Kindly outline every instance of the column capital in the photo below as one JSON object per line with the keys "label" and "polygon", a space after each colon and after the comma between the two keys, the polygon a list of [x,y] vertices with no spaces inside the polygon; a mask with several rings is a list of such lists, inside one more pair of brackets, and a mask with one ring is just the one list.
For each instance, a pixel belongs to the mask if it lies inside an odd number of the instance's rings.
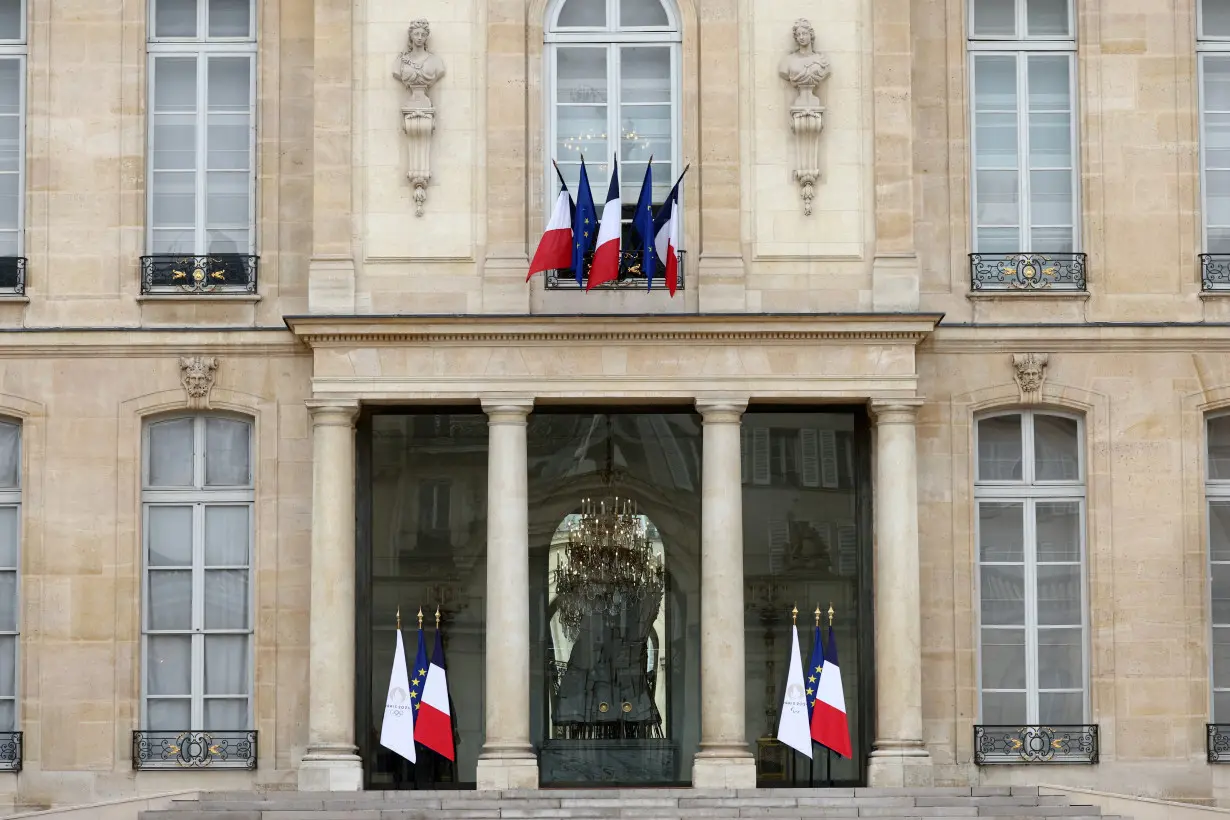
{"label": "column capital", "polygon": [[722,397],[697,397],[695,405],[705,424],[739,424],[748,404],[748,397],[742,396],[726,396]]}
{"label": "column capital", "polygon": [[353,427],[358,416],[360,408],[360,402],[356,400],[310,399],[305,401],[313,426],[338,426]]}
{"label": "column capital", "polygon": [[488,416],[489,424],[526,424],[528,415],[532,412],[535,400],[533,396],[484,396],[479,398],[483,410]]}
{"label": "column capital", "polygon": [[920,398],[907,398],[903,399],[871,399],[868,404],[870,413],[876,425],[904,424],[911,425],[915,424],[919,408],[924,404],[924,400]]}

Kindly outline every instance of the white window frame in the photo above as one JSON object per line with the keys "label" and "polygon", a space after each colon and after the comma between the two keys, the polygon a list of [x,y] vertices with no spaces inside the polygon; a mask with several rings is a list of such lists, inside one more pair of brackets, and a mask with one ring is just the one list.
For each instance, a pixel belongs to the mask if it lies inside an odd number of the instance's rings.
{"label": "white window frame", "polygon": [[[20,4],[20,37],[15,39],[0,39],[0,59],[17,61],[19,69],[18,74],[18,107],[17,190],[16,258],[25,256],[26,178],[27,173],[26,164],[27,88],[28,26],[28,0],[23,0]],[[2,291],[8,293],[15,292],[13,288],[7,288]]]}
{"label": "white window frame", "polygon": [[1209,602],[1208,635],[1209,714],[1212,722],[1230,722],[1230,715],[1217,715],[1215,707],[1217,692],[1230,692],[1230,681],[1226,681],[1224,685],[1218,686],[1215,676],[1214,641],[1214,629],[1218,627],[1228,627],[1230,623],[1221,624],[1214,621],[1212,608],[1213,596],[1213,566],[1220,564],[1230,564],[1230,561],[1214,561],[1212,550],[1212,529],[1211,510],[1214,503],[1230,503],[1230,479],[1212,479],[1211,468],[1209,427],[1212,422],[1230,416],[1230,412],[1223,411],[1207,415],[1204,424],[1204,438],[1205,526],[1209,568],[1206,595]]}
{"label": "white window frame", "polygon": [[[1037,253],[1062,252],[1055,248],[1034,247],[1033,232],[1035,227],[1068,227],[1064,226],[1036,226],[1032,223],[1029,163],[1028,57],[1037,54],[1067,54],[1069,62],[1070,136],[1070,155],[1072,159],[1072,253],[1082,253],[1081,160],[1079,146],[1079,108],[1077,66],[1077,37],[1075,7],[1077,0],[1067,0],[1069,33],[1068,37],[1044,36],[1029,36],[1027,22],[1028,0],[1016,0],[1016,35],[976,35],[974,27],[974,7],[977,0],[967,3],[968,98],[969,140],[970,247],[975,254],[979,251],[977,170],[1016,170],[1018,182],[1018,197],[1019,253]],[[977,163],[976,56],[1009,56],[1016,59],[1017,168],[979,169]],[[1040,170],[1064,170],[1057,168],[1041,168]]]}
{"label": "white window frame", "polygon": [[[1039,723],[1038,639],[1039,627],[1037,607],[1037,573],[1036,505],[1040,502],[1078,502],[1080,511],[1080,564],[1082,663],[1081,676],[1082,720],[1087,723],[1091,714],[1090,689],[1090,635],[1089,631],[1087,469],[1085,420],[1081,415],[1057,410],[1007,409],[980,414],[974,418],[972,454],[974,483],[973,525],[975,560],[974,584],[975,640],[977,667],[978,720],[983,721],[983,677],[981,579],[983,566],[1017,566],[1016,562],[982,561],[979,507],[983,502],[1018,503],[1022,505],[1025,658],[1026,662],[1026,726]],[[1078,480],[1073,481],[1040,481],[1035,479],[1034,418],[1039,416],[1064,418],[1075,421],[1077,425]],[[984,480],[979,476],[980,424],[990,418],[1020,416],[1022,429],[1022,480]],[[1076,689],[1046,689],[1046,693],[1071,693]],[[987,628],[998,628],[1002,625],[988,624]],[[1018,692],[1014,689],[989,691]]]}
{"label": "white window frame", "polygon": [[[1197,37],[1196,41],[1197,61],[1197,85],[1199,112],[1199,141],[1201,228],[1201,251],[1208,253],[1210,248],[1208,236],[1209,226],[1208,185],[1207,176],[1209,170],[1207,152],[1207,117],[1209,113],[1206,102],[1205,89],[1206,59],[1211,56],[1219,56],[1230,60],[1230,33],[1223,36],[1208,36],[1204,31],[1203,11],[1206,0],[1197,0]],[[1230,111],[1218,111],[1217,113],[1230,114]],[[1218,227],[1230,228],[1228,225]]]}
{"label": "white window frame", "polygon": [[[580,27],[558,28],[558,16],[568,0],[552,0],[546,11],[544,41],[544,126],[546,135],[543,177],[545,195],[541,204],[544,220],[549,217],[558,193],[558,181],[552,162],[558,134],[556,108],[558,91],[556,61],[559,46],[591,46],[605,49],[607,54],[607,135],[620,134],[620,50],[622,46],[649,45],[670,47],[672,110],[671,122],[671,170],[676,179],[682,170],[682,94],[681,69],[682,28],[680,15],[672,0],[660,0],[669,20],[667,27],[620,27],[619,22],[620,0],[607,0],[607,27]],[[591,175],[591,186],[596,208],[600,217],[609,179],[610,161],[620,145],[608,136],[605,152],[587,158],[586,169],[607,168],[597,188]],[[681,216],[684,208],[684,191],[681,186],[679,197]],[[621,161],[621,188],[627,188],[627,181],[623,178]],[[575,201],[577,192],[571,191]]]}
{"label": "white window frame", "polygon": [[[11,697],[0,696],[0,701],[13,701],[13,725],[8,731],[21,731],[21,693],[22,648],[21,642],[22,612],[22,562],[23,506],[22,502],[23,488],[23,472],[24,427],[19,420],[0,416],[0,424],[16,427],[18,432],[18,468],[17,487],[0,488],[0,507],[15,507],[17,525],[15,555],[16,565],[12,567],[0,567],[1,572],[11,571],[15,574],[14,631],[0,631],[0,636],[13,638],[15,643],[13,693]],[[1,727],[0,731],[7,731]]]}
{"label": "white window frame", "polygon": [[[255,483],[256,475],[255,422],[251,417],[220,413],[155,416],[145,421],[142,432],[142,474],[141,509],[142,527],[141,624],[141,685],[140,726],[148,727],[147,707],[150,700],[165,699],[183,700],[183,696],[152,695],[148,692],[149,680],[148,639],[154,635],[191,635],[190,726],[177,728],[206,731],[247,730],[255,729],[255,564]],[[235,506],[246,505],[249,510],[247,629],[208,629],[204,628],[205,580],[204,557],[204,507],[209,506]],[[154,506],[191,506],[193,510],[192,579],[192,627],[187,630],[151,630],[149,626],[149,509]],[[246,726],[204,726],[204,640],[207,635],[245,635],[248,639],[247,653],[248,685]],[[193,488],[153,488],[149,487],[150,431],[153,424],[189,418],[193,421]],[[205,487],[206,420],[211,418],[240,421],[248,425],[249,486],[245,487]],[[213,695],[224,700],[239,700],[241,695]],[[211,566],[211,570],[240,567]]]}
{"label": "white window frame", "polygon": [[246,255],[256,255],[258,223],[256,181],[259,174],[257,144],[258,0],[249,0],[249,35],[245,37],[212,37],[208,35],[208,0],[197,0],[197,37],[156,37],[156,0],[147,0],[147,75],[148,79],[147,98],[146,170],[147,176],[146,215],[146,248],[148,254],[154,254],[154,198],[153,194],[154,162],[154,104],[156,89],[155,61],[159,57],[195,57],[197,61],[196,76],[196,155],[195,220],[192,249],[182,255],[206,255],[208,248],[207,210],[208,114],[208,60],[212,57],[245,57],[249,59],[249,113],[248,246],[235,252]]}

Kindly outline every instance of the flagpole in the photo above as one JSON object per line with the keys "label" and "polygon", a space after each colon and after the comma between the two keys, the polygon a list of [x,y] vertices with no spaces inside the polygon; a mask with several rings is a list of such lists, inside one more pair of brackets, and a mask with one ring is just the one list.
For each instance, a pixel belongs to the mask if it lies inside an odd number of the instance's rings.
{"label": "flagpole", "polygon": [[[809,766],[809,770],[808,787],[814,787],[814,765],[815,761],[814,754]],[[818,604],[814,612],[815,622],[815,628],[818,630],[820,626],[821,610]],[[813,739],[813,750],[815,743]],[[814,643],[814,636],[813,638],[813,645]]]}
{"label": "flagpole", "polygon": [[[832,770],[833,754],[832,750],[827,748],[828,782],[830,789],[833,785],[834,781]],[[834,616],[834,610],[831,600],[830,605],[827,613],[828,617],[828,624],[831,634]]]}

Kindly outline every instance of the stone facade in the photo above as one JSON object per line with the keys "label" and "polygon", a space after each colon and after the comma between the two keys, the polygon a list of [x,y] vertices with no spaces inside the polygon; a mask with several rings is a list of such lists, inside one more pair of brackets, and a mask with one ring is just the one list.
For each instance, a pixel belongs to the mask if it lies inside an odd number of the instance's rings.
{"label": "stone facade", "polygon": [[[146,2],[27,0],[25,295],[0,298],[0,413],[23,424],[19,722],[25,736],[23,772],[0,775],[0,799],[29,807],[183,789],[354,785],[346,736],[347,703],[331,723],[326,700],[349,697],[344,663],[329,676],[309,660],[352,642],[314,603],[346,607],[319,588],[322,562],[344,574],[348,540],[344,422],[362,403],[470,403],[503,420],[528,402],[660,401],[700,407],[707,420],[747,401],[862,402],[885,427],[877,435],[877,613],[886,661],[907,677],[880,685],[878,749],[899,750],[880,782],[999,785],[1062,782],[1113,791],[1205,799],[1230,795],[1230,773],[1205,762],[1211,667],[1204,483],[1204,415],[1230,407],[1229,299],[1200,288],[1201,222],[1194,0],[1077,3],[1081,243],[1089,258],[1087,293],[971,293],[966,7],[964,0],[679,0],[682,156],[693,164],[685,191],[686,289],[672,301],[662,292],[552,292],[524,276],[547,213],[543,0],[258,1],[257,234],[260,268],[258,296],[140,294],[146,207]],[[141,431],[145,418],[207,401],[209,406],[256,419],[255,712],[261,752],[256,772],[133,772],[129,760],[140,695]],[[1085,418],[1090,716],[1101,728],[1101,762],[1095,767],[974,767],[971,728],[978,719],[971,445],[975,413],[1028,403],[1074,411]],[[819,92],[826,112],[812,216],[801,208],[789,111],[795,92],[776,73],[797,18],[809,17],[833,71]],[[391,74],[412,16],[431,21],[431,49],[449,69],[430,91],[436,117],[425,211],[417,218],[400,112],[406,90]],[[490,785],[521,785],[531,762],[515,719],[488,714]],[[736,726],[716,725],[706,783],[741,783]],[[217,359],[206,397],[184,389],[182,358]],[[1046,354],[1045,380],[1031,392],[1018,382],[1013,354]],[[884,470],[916,460],[916,482]],[[325,773],[301,780],[304,754]],[[711,555],[730,555],[716,533]]]}

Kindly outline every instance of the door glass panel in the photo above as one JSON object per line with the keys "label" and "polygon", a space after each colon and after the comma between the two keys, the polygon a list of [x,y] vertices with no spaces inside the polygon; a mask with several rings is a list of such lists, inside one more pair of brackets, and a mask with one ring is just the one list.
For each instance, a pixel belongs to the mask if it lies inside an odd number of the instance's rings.
{"label": "door glass panel", "polygon": [[1024,505],[1020,502],[993,502],[985,501],[979,503],[979,555],[982,562],[996,563],[1000,562],[1019,563],[1024,560]]}

